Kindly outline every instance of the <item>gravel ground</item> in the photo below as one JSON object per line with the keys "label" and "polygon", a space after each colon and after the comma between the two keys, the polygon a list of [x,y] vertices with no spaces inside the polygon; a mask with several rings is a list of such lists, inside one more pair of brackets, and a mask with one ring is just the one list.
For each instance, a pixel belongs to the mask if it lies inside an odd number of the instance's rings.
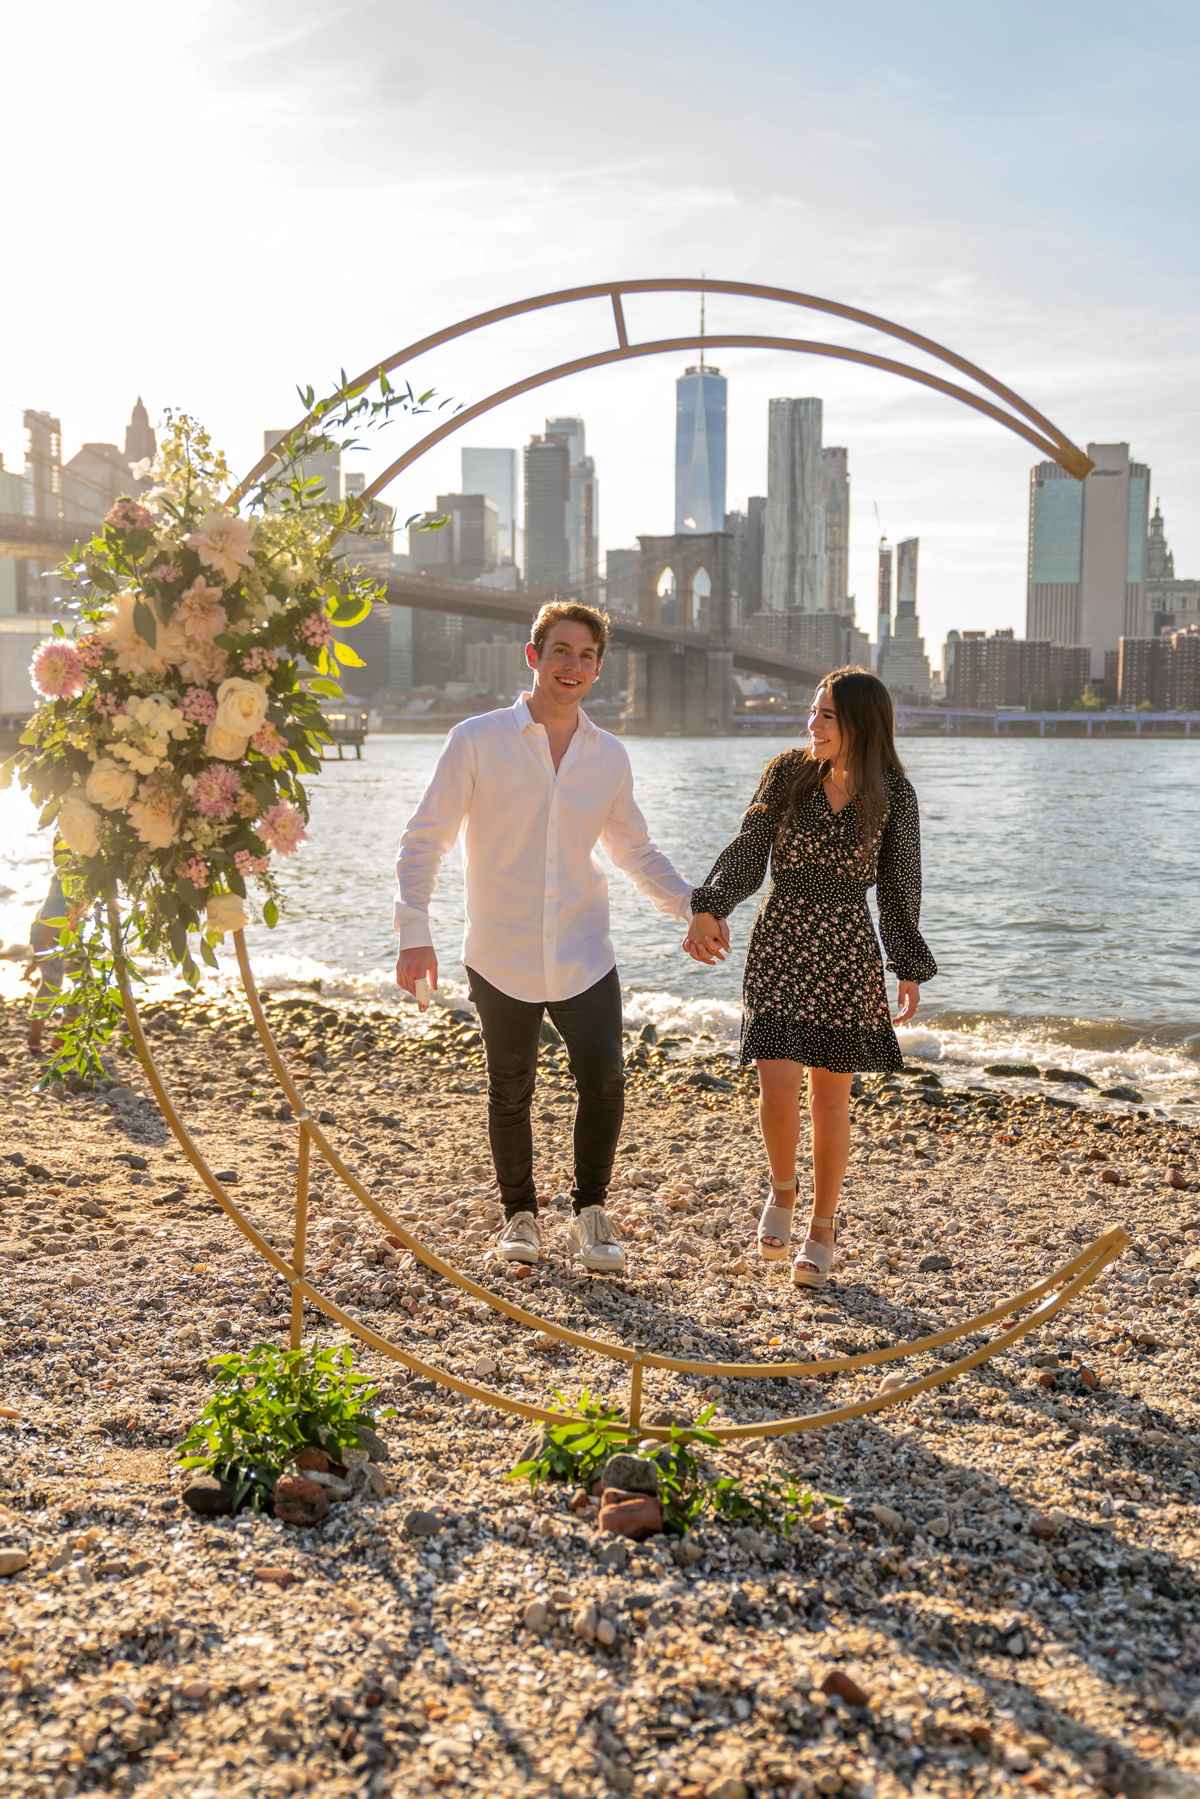
{"label": "gravel ground", "polygon": [[[135,1060],[118,1054],[104,1095],[34,1095],[21,1015],[0,1012],[0,1451],[1,1789],[7,1794],[419,1794],[463,1790],[581,1799],[610,1792],[712,1799],[765,1795],[1200,1795],[1199,1465],[1196,1390],[1200,1271],[1200,1122],[1079,1106],[1060,1082],[1035,1099],[955,1086],[917,1064],[900,1079],[863,1078],[835,1280],[806,1296],[752,1254],[763,1184],[751,1082],[716,1052],[683,1064],[666,1048],[630,1043],[630,1107],[611,1205],[628,1242],[622,1279],[589,1278],[563,1259],[571,1100],[557,1045],[547,1043],[535,1114],[551,1258],[519,1285],[485,1259],[499,1216],[489,1181],[479,1046],[468,1015],[358,1013],[304,993],[269,1002],[277,1033],[332,1137],[394,1211],[458,1264],[548,1317],[709,1359],[820,1356],[916,1337],[1027,1286],[1113,1222],[1131,1230],[1134,1248],[1066,1313],[955,1385],[855,1424],[720,1452],[725,1471],[786,1473],[847,1504],[817,1510],[788,1538],[720,1525],[628,1546],[569,1509],[570,1491],[506,1482],[528,1427],[410,1378],[395,1362],[361,1356],[390,1406],[388,1493],[335,1506],[316,1530],[256,1518],[204,1521],[182,1508],[173,1448],[209,1393],[206,1359],[223,1348],[286,1339],[286,1291],[209,1199],[153,1107]],[[320,1286],[415,1353],[534,1401],[582,1388],[623,1398],[626,1374],[591,1354],[545,1346],[392,1252],[336,1181],[318,1181],[309,1264]],[[296,1143],[242,1010],[183,1000],[148,1010],[155,1051],[206,1156],[269,1239],[287,1253]],[[879,1370],[862,1377],[736,1384],[651,1372],[645,1404],[688,1416],[712,1402],[719,1422],[819,1409],[876,1390]],[[337,1340],[314,1312],[305,1330]]]}

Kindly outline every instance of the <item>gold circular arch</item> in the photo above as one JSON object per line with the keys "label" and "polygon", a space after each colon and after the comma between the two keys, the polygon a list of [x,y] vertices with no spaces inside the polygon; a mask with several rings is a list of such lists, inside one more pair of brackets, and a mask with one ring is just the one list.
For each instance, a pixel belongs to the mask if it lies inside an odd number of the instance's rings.
{"label": "gold circular arch", "polygon": [[[429,1248],[371,1194],[313,1120],[272,1036],[251,970],[243,931],[233,933],[237,961],[253,1021],[277,1081],[296,1118],[299,1134],[292,1257],[289,1261],[268,1243],[214,1175],[172,1102],[151,1053],[132,994],[119,937],[116,895],[109,901],[109,922],[126,1020],[156,1100],[183,1151],[225,1213],[291,1290],[291,1346],[299,1347],[306,1301],[369,1347],[453,1392],[497,1410],[544,1423],[586,1422],[547,1407],[532,1405],[428,1362],[372,1329],[313,1286],[306,1275],[309,1174],[314,1150],[392,1238],[434,1273],[514,1322],[630,1368],[627,1433],[670,1440],[670,1429],[641,1424],[643,1374],[648,1369],[739,1379],[813,1378],[882,1366],[980,1335],[984,1339],[954,1360],[886,1392],[817,1413],[716,1428],[721,1440],[787,1435],[846,1421],[901,1404],[978,1366],[1048,1321],[1121,1254],[1131,1240],[1121,1228],[1112,1228],[1032,1287],[973,1318],[926,1337],[881,1350],[814,1361],[731,1363],[660,1355],[643,1347],[600,1339],[535,1314],[463,1274]],[[1016,433],[1080,481],[1093,466],[1086,454],[1035,408],[982,369],[929,338],[866,311],[798,292],[755,284],[685,278],[610,282],[561,290],[492,309],[416,341],[346,383],[332,399],[355,394],[424,353],[505,320],[560,306],[607,298],[611,305],[617,345],[537,372],[498,390],[442,422],[389,466],[363,495],[371,499],[444,438],[503,403],[572,374],[626,360],[703,347],[773,349],[825,356],[878,369],[942,393]],[[976,393],[946,378],[876,353],[808,339],[746,334],[693,335],[635,343],[629,337],[622,302],[627,295],[671,292],[735,295],[829,314],[881,332],[939,361],[986,391]],[[268,451],[234,492],[235,504],[281,457]],[[319,424],[324,412],[316,408],[289,435]]]}
{"label": "gold circular arch", "polygon": [[[811,354],[875,368],[937,391],[983,414],[1023,438],[1077,479],[1083,480],[1094,465],[1083,450],[1031,404],[986,371],[935,340],[865,310],[793,290],[759,284],[690,278],[654,278],[576,286],[484,311],[411,343],[344,384],[339,394],[357,393],[427,352],[502,322],[541,311],[602,299],[610,300],[617,343],[612,347],[538,371],[495,391],[443,421],[391,464],[365,491],[364,499],[376,498],[393,480],[445,438],[482,415],[523,394],[577,373],[622,361],[698,348],[753,348]],[[842,318],[904,343],[961,374],[995,397],[991,400],[944,377],[876,353],[816,340],[757,334],[692,334],[637,343],[629,337],[623,302],[628,295],[676,292],[720,294],[757,299]],[[268,450],[236,491],[240,497],[281,458]],[[298,432],[319,423],[322,413],[314,409],[293,429]]]}

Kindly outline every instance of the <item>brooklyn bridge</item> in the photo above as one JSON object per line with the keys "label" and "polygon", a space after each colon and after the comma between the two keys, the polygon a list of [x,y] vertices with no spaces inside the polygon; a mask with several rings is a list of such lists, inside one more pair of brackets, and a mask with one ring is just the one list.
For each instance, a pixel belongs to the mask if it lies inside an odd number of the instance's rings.
{"label": "brooklyn bridge", "polygon": [[[751,640],[751,632],[734,624],[730,574],[730,535],[716,533],[641,536],[636,610],[609,607],[613,647],[632,651],[628,721],[647,734],[722,735],[730,729],[734,710],[734,669],[810,689],[827,670],[824,665]],[[554,589],[527,586],[517,590],[447,581],[425,575],[390,573],[381,576],[389,604],[424,611],[526,627],[541,604],[554,596]],[[88,522],[0,514],[0,558],[58,562],[94,527]]]}

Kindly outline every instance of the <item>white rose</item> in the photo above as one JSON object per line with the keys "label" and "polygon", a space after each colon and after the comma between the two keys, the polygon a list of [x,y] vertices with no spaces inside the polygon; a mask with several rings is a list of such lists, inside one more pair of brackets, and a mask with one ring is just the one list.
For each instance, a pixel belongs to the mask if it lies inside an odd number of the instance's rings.
{"label": "white rose", "polygon": [[109,756],[97,761],[88,777],[85,787],[85,797],[95,805],[107,810],[124,810],[133,798],[137,788],[137,783],[134,774]]}
{"label": "white rose", "polygon": [[205,927],[207,931],[219,934],[244,929],[247,923],[242,899],[233,893],[214,895],[207,903]]}
{"label": "white rose", "polygon": [[100,848],[99,832],[100,813],[88,804],[83,792],[77,788],[69,790],[62,803],[56,820],[58,833],[71,851],[82,856],[94,856]]}
{"label": "white rose", "polygon": [[239,677],[230,677],[221,683],[216,693],[217,709],[214,723],[225,732],[247,738],[253,735],[265,720],[268,707],[268,694],[258,683]]}
{"label": "white rose", "polygon": [[214,722],[207,727],[205,735],[205,747],[208,754],[219,759],[230,761],[240,760],[245,754],[249,740],[248,736],[222,728],[220,724]]}

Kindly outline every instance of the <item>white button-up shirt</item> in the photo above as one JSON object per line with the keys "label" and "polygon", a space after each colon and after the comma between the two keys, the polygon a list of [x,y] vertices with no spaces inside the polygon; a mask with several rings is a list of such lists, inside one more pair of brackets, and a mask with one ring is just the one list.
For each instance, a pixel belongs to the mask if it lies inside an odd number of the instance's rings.
{"label": "white button-up shirt", "polygon": [[556,773],[545,728],[532,718],[525,694],[511,707],[465,719],[451,731],[427,789],[403,833],[397,856],[395,926],[402,950],[432,944],[428,913],[438,867],[462,828],[464,843],[466,921],[462,961],[510,997],[535,1003],[570,998],[592,986],[613,968],[607,878],[594,853],[597,845],[663,913],[690,923],[692,883],[683,879],[650,839],[635,798],[628,754],[618,739],[594,725],[583,713]]}

